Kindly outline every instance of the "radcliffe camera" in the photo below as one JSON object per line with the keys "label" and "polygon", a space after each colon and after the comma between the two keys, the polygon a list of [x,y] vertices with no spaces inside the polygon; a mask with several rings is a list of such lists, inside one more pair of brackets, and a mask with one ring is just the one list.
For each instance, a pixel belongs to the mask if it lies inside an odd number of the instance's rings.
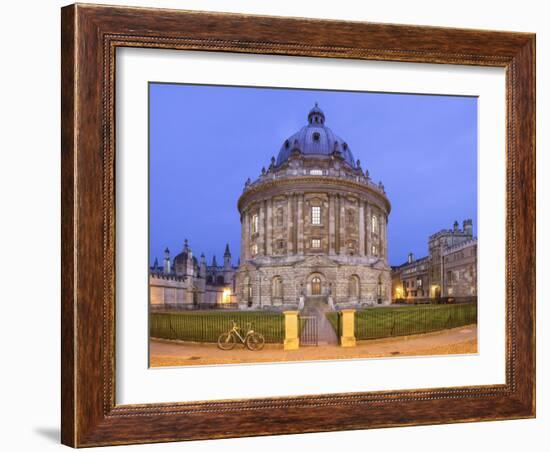
{"label": "radcliffe camera", "polygon": [[409,356],[477,353],[477,98],[473,97],[150,83],[149,108],[149,258],[148,262],[150,361],[152,367]]}

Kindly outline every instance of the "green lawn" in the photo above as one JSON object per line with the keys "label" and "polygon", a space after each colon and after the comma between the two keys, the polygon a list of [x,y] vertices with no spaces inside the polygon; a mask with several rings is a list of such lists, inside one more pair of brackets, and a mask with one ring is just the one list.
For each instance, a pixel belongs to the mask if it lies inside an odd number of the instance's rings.
{"label": "green lawn", "polygon": [[267,343],[282,343],[284,338],[284,318],[281,313],[267,312],[245,312],[235,311],[213,312],[191,311],[189,312],[178,312],[160,313],[154,312],[150,314],[150,336],[155,338],[172,339],[200,342],[216,342],[220,334],[231,329],[233,320],[240,326],[242,335],[246,334],[247,323],[251,321],[253,330],[263,334]]}
{"label": "green lawn", "polygon": [[[437,305],[390,307],[371,308],[356,312],[355,319],[355,333],[357,340],[425,333],[477,323],[477,304],[457,304],[455,305]],[[328,319],[337,333],[338,331],[338,313],[333,312],[327,315]]]}

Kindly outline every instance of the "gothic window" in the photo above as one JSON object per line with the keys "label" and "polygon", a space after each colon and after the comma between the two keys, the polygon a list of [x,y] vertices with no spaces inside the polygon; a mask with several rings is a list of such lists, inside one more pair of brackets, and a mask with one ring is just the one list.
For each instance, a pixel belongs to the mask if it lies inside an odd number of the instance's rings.
{"label": "gothic window", "polygon": [[321,223],[321,207],[319,206],[312,206],[311,211],[311,223],[314,225],[320,225]]}
{"label": "gothic window", "polygon": [[319,239],[312,239],[311,242],[311,248],[316,249],[322,248],[321,247],[321,240]]}
{"label": "gothic window", "polygon": [[376,215],[372,215],[372,233],[377,234],[378,234],[379,230],[379,227],[378,218]]}
{"label": "gothic window", "polygon": [[252,217],[251,232],[252,234],[256,234],[258,232],[259,220],[258,214],[254,214]]}
{"label": "gothic window", "polygon": [[277,276],[273,278],[272,285],[272,297],[276,299],[279,299],[283,297],[283,282],[281,277]]}
{"label": "gothic window", "polygon": [[355,299],[359,297],[360,286],[359,285],[359,277],[356,275],[352,275],[349,280],[349,296],[351,299]]}

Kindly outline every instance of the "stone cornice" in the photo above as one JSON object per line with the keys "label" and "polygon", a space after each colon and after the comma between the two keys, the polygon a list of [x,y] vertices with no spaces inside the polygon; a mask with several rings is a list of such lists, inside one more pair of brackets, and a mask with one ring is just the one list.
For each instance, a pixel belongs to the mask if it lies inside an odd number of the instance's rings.
{"label": "stone cornice", "polygon": [[343,178],[327,176],[316,176],[302,175],[304,176],[289,177],[278,179],[268,180],[254,185],[248,188],[240,197],[238,201],[238,210],[242,213],[243,207],[253,201],[257,201],[281,194],[296,193],[301,193],[305,191],[333,191],[350,190],[359,196],[369,195],[379,201],[385,208],[388,215],[391,209],[391,205],[386,195],[379,190],[369,185]]}

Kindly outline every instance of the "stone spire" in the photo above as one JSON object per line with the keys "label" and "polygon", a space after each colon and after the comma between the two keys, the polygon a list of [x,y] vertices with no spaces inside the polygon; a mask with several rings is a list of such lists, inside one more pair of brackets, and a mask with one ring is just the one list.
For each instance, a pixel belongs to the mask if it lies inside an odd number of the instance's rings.
{"label": "stone spire", "polygon": [[165,274],[169,274],[171,272],[170,251],[168,247],[165,248],[164,254],[163,271]]}

